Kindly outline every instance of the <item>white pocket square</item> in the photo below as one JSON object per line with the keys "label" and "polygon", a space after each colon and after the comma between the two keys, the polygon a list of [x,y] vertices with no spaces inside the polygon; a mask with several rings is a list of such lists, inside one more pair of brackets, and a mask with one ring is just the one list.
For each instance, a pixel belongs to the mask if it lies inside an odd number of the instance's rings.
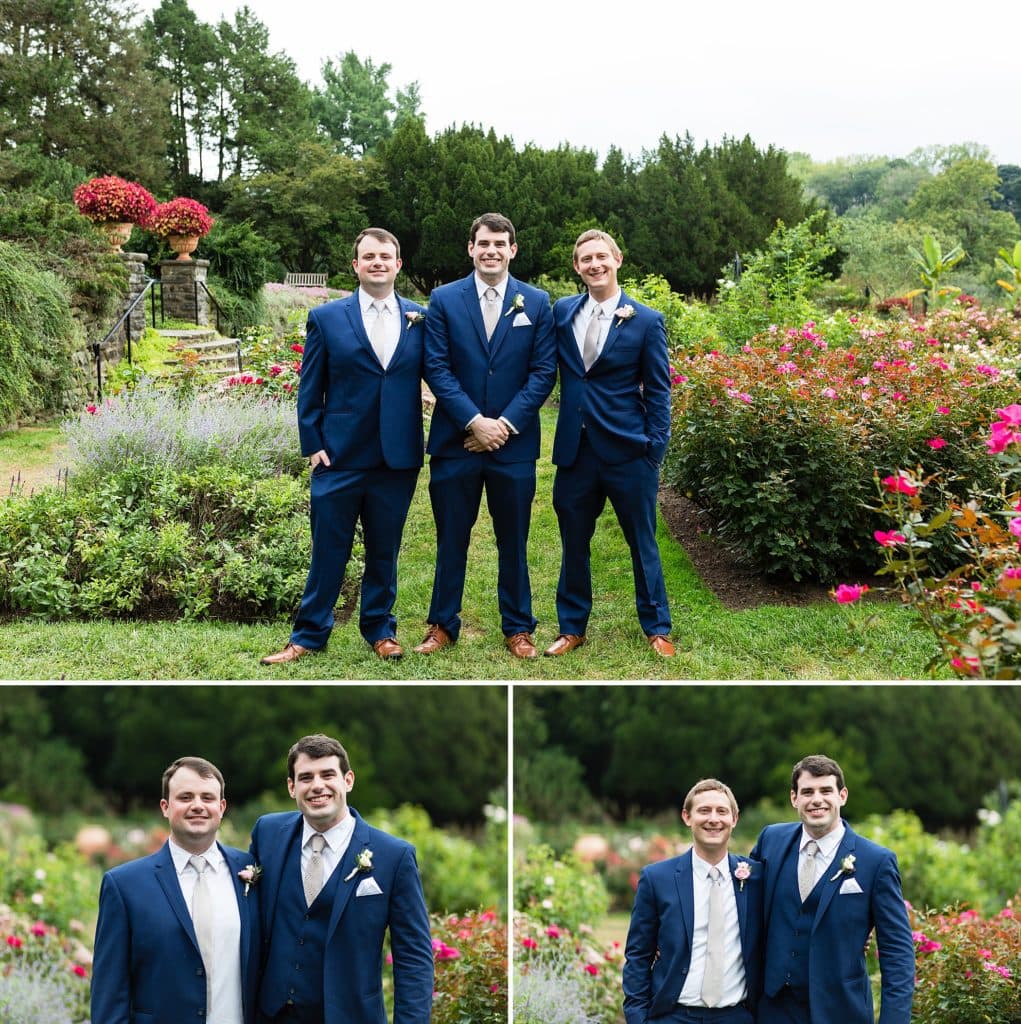
{"label": "white pocket square", "polygon": [[525,326],[530,326],[532,322],[529,319],[527,315],[523,310],[522,312],[517,313],[512,322],[512,327]]}
{"label": "white pocket square", "polygon": [[356,890],[356,897],[372,895],[381,895],[382,891],[375,879],[369,876],[360,882]]}
{"label": "white pocket square", "polygon": [[854,878],[847,878],[842,883],[839,890],[839,894],[859,894],[863,893],[862,888]]}

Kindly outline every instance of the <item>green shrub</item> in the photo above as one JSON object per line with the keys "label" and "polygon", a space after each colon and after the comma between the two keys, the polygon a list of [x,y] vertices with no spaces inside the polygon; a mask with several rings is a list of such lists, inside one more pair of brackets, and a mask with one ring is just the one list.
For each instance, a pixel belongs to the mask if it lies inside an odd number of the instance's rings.
{"label": "green shrub", "polygon": [[608,911],[609,897],[605,884],[589,863],[579,861],[571,852],[557,859],[550,846],[540,844],[527,847],[523,860],[515,864],[514,879],[515,909],[526,913],[537,921],[549,926],[561,926],[575,932],[583,925],[590,926],[603,918]]}
{"label": "green shrub", "polygon": [[672,351],[686,351],[713,345],[720,334],[714,310],[705,303],[695,300],[690,302],[671,290],[666,279],[658,275],[649,275],[639,283],[633,280],[623,282],[623,290],[630,296],[664,314],[668,343]]}

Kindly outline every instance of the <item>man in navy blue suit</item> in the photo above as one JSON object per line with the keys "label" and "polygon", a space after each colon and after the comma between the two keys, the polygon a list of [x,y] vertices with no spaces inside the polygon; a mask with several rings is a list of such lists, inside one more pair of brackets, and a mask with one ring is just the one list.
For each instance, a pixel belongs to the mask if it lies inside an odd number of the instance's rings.
{"label": "man in navy blue suit", "polygon": [[301,738],[289,751],[287,786],[299,810],[260,816],[253,829],[251,855],[262,870],[263,975],[259,998],[260,1024],[387,1024],[382,985],[383,943],[388,930],[393,964],[393,1024],[429,1024],[433,994],[433,955],[429,919],[412,845],[368,825],[346,801],[355,779],[346,752],[338,741],[321,733]]}
{"label": "man in navy blue suit", "polygon": [[98,1024],[169,1024],[200,1020],[210,1024],[255,1024],[260,954],[258,891],[246,852],[220,845],[215,838],[226,806],[223,776],[213,764],[199,757],[180,757],[164,773],[160,806],[172,832],[166,844],[154,854],[116,867],[105,874],[101,885],[93,967],[90,1019]]}
{"label": "man in navy blue suit", "polygon": [[683,855],[647,866],[640,875],[626,943],[623,979],[626,1024],[752,1024],[761,987],[762,956],[762,870],[757,862],[728,853],[728,843],[738,819],[738,805],[730,788],[713,778],[698,782],[686,796],[681,816],[692,832],[692,848]]}
{"label": "man in navy blue suit", "polygon": [[639,622],[653,651],[668,658],[676,653],[670,638],[671,620],[656,533],[659,470],[670,434],[670,375],[664,319],[660,313],[629,298],[618,286],[617,275],[623,256],[615,240],[604,231],[590,230],[579,236],[574,249],[574,268],[588,289],[581,295],[559,300],[554,307],[561,390],[553,457],[557,470],[552,494],[562,542],[562,560],[556,600],[560,634],[544,654],[561,657],[584,643],[592,602],[590,542],[606,500],[610,501],[630,549]]}
{"label": "man in navy blue suit", "polygon": [[426,324],[425,378],[437,401],[429,432],[430,494],[437,535],[437,556],[426,638],[414,651],[428,655],[458,640],[469,540],[485,489],[498,551],[498,598],[502,629],[508,649],[517,657],[536,657],[532,636],[535,626],[527,561],[527,545],[540,439],[539,410],[552,389],[557,371],[549,295],[511,277],[508,268],[517,251],[513,223],[498,213],[486,213],[472,223],[468,251],[475,269],[466,279],[439,287],[431,293]]}
{"label": "man in navy blue suit", "polygon": [[910,1023],[914,980],[914,948],[895,853],[856,834],[840,816],[848,795],[840,765],[825,755],[809,755],[793,767],[790,798],[801,822],[766,826],[751,855],[762,862],[765,877],[764,906],[767,945],[763,998],[759,1007],[758,1024],[873,1024],[875,1019],[865,949],[874,928],[881,976],[880,1024]]}
{"label": "man in navy blue suit", "polygon": [[424,455],[424,440],[421,387],[424,339],[424,309],[394,293],[394,282],[401,265],[399,242],[388,230],[368,227],[356,238],[352,266],[360,284],[352,296],[322,305],[309,313],[297,405],[301,452],[310,458],[312,477],[310,486],[312,558],[305,591],[286,647],[261,659],[263,664],[288,663],[326,646],[334,623],[334,612],[352,547],[357,521],[361,521],[365,555],[359,621],[361,634],[381,659],[399,659],[404,653],[396,638],[397,626],[393,611],[397,590],[397,560],[402,534]]}

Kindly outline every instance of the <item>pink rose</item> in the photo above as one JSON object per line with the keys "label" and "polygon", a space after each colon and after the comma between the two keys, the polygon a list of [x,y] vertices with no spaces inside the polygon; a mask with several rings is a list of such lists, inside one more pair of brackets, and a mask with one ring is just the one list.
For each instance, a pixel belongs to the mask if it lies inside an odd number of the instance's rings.
{"label": "pink rose", "polygon": [[856,585],[840,584],[835,589],[830,591],[831,597],[838,603],[844,604],[853,603],[861,599],[863,595],[870,589],[865,585]]}

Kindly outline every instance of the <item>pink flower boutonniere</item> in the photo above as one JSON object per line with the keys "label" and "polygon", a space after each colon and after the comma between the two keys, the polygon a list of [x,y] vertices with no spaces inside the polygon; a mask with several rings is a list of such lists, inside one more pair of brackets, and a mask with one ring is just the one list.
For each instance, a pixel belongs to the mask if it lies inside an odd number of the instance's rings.
{"label": "pink flower boutonniere", "polygon": [[247,897],[251,886],[257,884],[262,874],[263,870],[262,865],[248,864],[245,868],[238,872],[238,876],[244,884],[244,896]]}
{"label": "pink flower boutonniere", "polygon": [[619,307],[615,310],[613,315],[617,318],[615,325],[619,327],[623,322],[630,319],[635,316],[636,312],[635,308],[631,304],[626,304]]}
{"label": "pink flower boutonniere", "polygon": [[409,311],[411,310],[405,312],[406,321],[409,328],[413,327],[425,319],[425,314],[419,311]]}
{"label": "pink flower boutonniere", "polygon": [[739,891],[743,891],[745,881],[751,876],[751,867],[748,861],[740,861],[734,871],[734,878],[739,881]]}

